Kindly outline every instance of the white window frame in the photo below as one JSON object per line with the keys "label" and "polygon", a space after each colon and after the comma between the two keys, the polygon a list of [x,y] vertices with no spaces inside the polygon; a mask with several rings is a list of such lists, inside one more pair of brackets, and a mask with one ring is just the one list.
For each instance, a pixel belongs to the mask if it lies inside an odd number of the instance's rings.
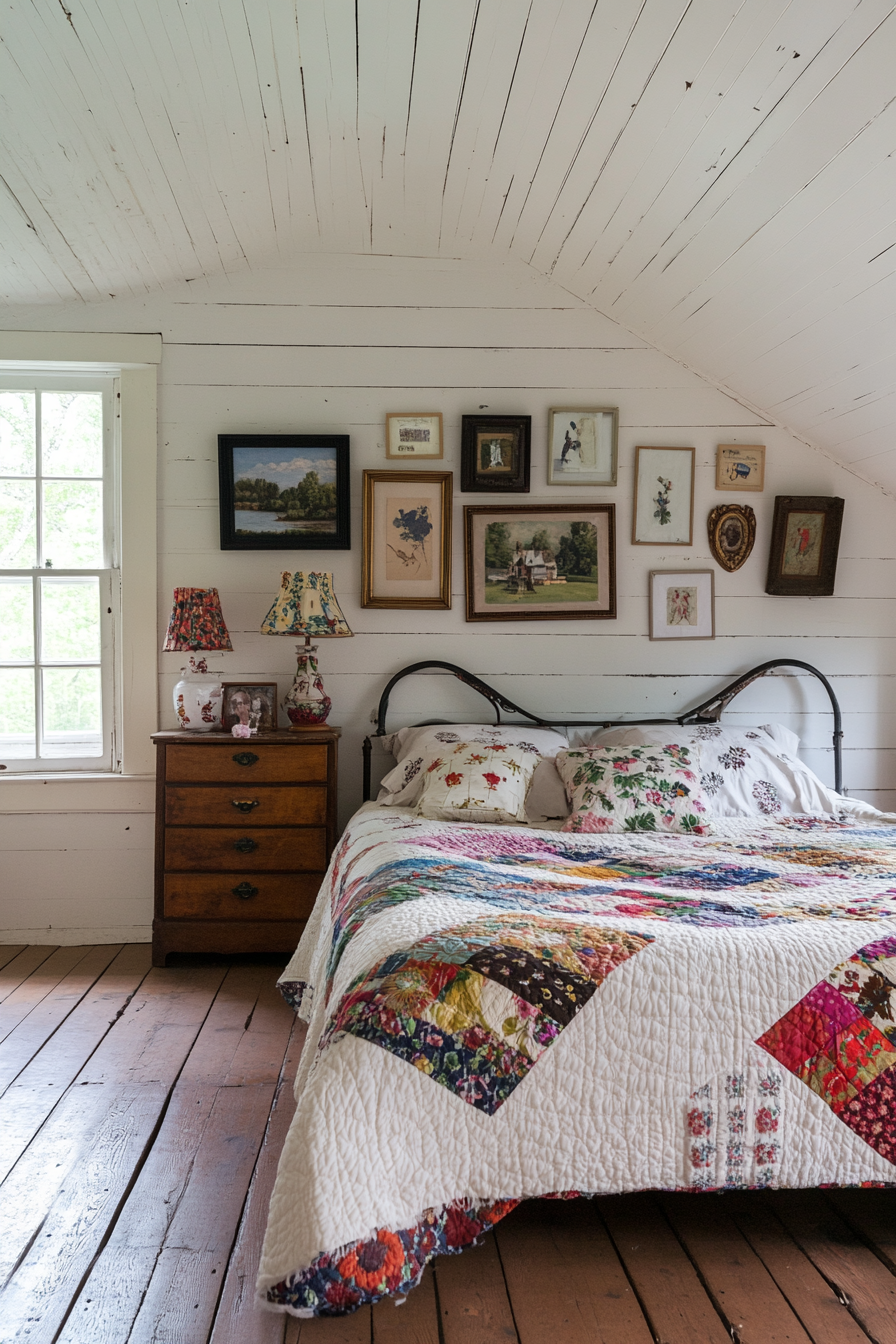
{"label": "white window frame", "polygon": [[120,461],[115,508],[119,516],[120,618],[114,654],[118,700],[115,709],[116,735],[112,771],[60,770],[0,774],[0,809],[8,811],[127,811],[147,805],[143,782],[154,773],[154,750],[149,736],[158,728],[157,505],[157,371],[162,352],[161,336],[106,333],[0,331],[0,374],[26,373],[43,377],[81,373],[115,377],[118,383],[113,410],[114,436]]}

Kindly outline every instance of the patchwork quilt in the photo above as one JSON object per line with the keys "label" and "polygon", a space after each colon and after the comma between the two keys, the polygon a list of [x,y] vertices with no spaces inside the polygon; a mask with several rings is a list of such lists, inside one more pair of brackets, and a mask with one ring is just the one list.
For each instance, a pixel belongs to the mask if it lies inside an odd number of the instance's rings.
{"label": "patchwork quilt", "polygon": [[279,987],[310,1027],[296,1085],[297,1111],[280,1161],[259,1274],[258,1293],[263,1304],[303,1316],[337,1314],[415,1286],[432,1256],[462,1250],[524,1198],[663,1189],[712,1190],[777,1186],[896,1184],[896,818],[801,817],[716,820],[712,835],[581,834],[425,820],[404,809],[367,805],[354,817],[338,847],[308,927]]}

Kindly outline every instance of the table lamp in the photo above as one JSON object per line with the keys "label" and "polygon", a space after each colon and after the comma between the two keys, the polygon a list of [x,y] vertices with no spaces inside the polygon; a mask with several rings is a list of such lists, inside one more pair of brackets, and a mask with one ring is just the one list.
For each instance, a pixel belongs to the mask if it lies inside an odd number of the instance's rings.
{"label": "table lamp", "polygon": [[[175,588],[173,607],[163,648],[167,652],[232,650],[232,644],[222,613],[217,589]],[[188,668],[182,668],[182,678],[173,689],[174,706],[181,728],[193,732],[209,732],[221,728],[223,690],[220,678],[209,672],[205,659],[196,660],[191,655]]]}
{"label": "table lamp", "polygon": [[317,665],[317,647],[311,643],[312,638],[351,637],[352,633],[338,604],[333,589],[331,572],[282,572],[280,591],[260,627],[263,634],[303,636],[306,643],[297,645],[297,668],[294,683],[284,698],[283,705],[294,729],[298,730],[316,727],[325,724],[331,707],[331,699],[326,695]]}

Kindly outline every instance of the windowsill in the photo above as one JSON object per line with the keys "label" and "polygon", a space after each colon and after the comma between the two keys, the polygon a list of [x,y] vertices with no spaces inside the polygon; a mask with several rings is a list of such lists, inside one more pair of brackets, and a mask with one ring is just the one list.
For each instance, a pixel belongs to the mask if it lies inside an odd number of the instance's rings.
{"label": "windowsill", "polygon": [[0,775],[0,815],[6,814],[43,812],[52,813],[80,813],[107,812],[114,813],[153,812],[155,803],[155,778],[152,774],[127,775],[107,773],[58,773],[48,774]]}

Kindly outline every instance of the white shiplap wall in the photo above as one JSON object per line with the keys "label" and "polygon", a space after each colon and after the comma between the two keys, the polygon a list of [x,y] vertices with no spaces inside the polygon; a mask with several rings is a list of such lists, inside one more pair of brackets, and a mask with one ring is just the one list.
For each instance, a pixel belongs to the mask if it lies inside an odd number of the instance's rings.
{"label": "white shiplap wall", "polygon": [[[283,567],[328,567],[356,639],[322,644],[322,668],[334,705],[332,721],[343,725],[340,800],[343,821],[360,801],[360,743],[384,683],[399,666],[428,656],[456,662],[481,675],[519,703],[552,716],[672,713],[706,696],[726,678],[768,658],[791,656],[813,662],[832,678],[845,711],[845,780],[849,791],[885,807],[896,806],[896,701],[891,661],[896,639],[896,501],[637,338],[523,263],[316,255],[289,267],[183,284],[152,299],[16,313],[17,327],[161,332],[165,343],[159,390],[159,642],[175,585],[218,586],[235,648],[213,661],[226,677],[291,680],[293,644],[257,633]],[[447,457],[433,469],[453,469],[458,487],[460,416],[481,407],[533,416],[532,503],[597,498],[617,504],[619,618],[614,622],[464,623],[461,506],[491,497],[457,495],[451,612],[366,611],[359,607],[361,471],[386,466],[383,443],[386,411],[443,411]],[[151,893],[151,793],[145,789],[129,810],[99,815],[0,818],[1,861],[11,882],[4,938],[47,932],[44,941],[81,941],[91,936],[147,936]],[[352,552],[226,553],[218,549],[216,434],[221,432],[347,431],[352,438]],[[835,597],[821,599],[771,598],[763,593],[774,496],[789,493],[839,494],[847,499]],[[697,451],[695,543],[692,549],[630,546],[633,458],[636,445],[693,445]],[[597,492],[545,486],[547,410],[576,402],[620,407],[619,486]],[[716,641],[654,645],[647,640],[647,575],[650,568],[716,568]],[[806,760],[830,780],[830,721],[823,692],[811,678],[764,680],[736,701],[735,720],[789,722],[804,738]],[[704,535],[708,509],[728,498],[752,504],[758,517],[757,547],[742,571],[729,576],[713,565]],[[765,493],[727,496],[714,490],[714,452],[719,441],[768,445]],[[417,678],[395,699],[396,723],[430,716],[450,701],[462,713],[472,702],[458,683]],[[174,726],[169,692],[178,675],[178,658],[160,654],[160,727]]]}

